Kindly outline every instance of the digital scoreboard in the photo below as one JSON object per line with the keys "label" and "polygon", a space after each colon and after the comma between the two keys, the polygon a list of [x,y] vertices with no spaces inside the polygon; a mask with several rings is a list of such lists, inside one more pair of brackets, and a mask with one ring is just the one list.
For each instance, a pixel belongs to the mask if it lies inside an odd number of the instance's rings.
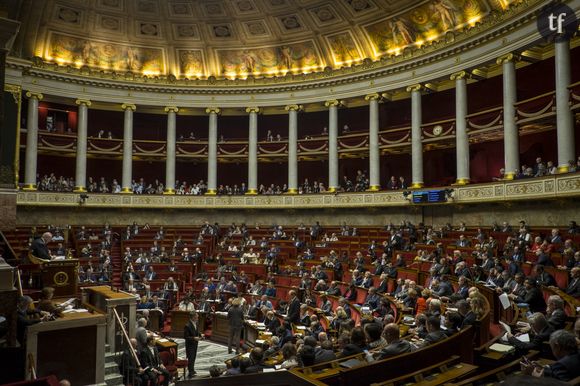
{"label": "digital scoreboard", "polygon": [[433,203],[442,203],[447,202],[447,197],[446,190],[431,190],[427,191],[412,191],[412,201],[414,204]]}

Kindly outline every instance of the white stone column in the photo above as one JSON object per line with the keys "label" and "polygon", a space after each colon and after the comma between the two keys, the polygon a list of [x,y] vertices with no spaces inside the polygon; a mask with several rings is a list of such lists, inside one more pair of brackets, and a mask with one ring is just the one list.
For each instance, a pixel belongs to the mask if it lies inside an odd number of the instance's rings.
{"label": "white stone column", "polygon": [[208,185],[207,195],[213,195],[217,194],[217,137],[218,121],[217,119],[220,109],[216,107],[210,107],[206,109],[206,113],[209,114],[208,146],[208,168],[207,187]]}
{"label": "white stone column", "polygon": [[456,185],[467,185],[470,181],[470,162],[469,143],[467,129],[467,95],[466,78],[467,74],[464,70],[451,75],[451,80],[455,80],[456,127]]}
{"label": "white stone column", "polygon": [[258,114],[260,110],[258,107],[248,107],[246,111],[249,115],[249,119],[248,162],[248,189],[246,194],[250,195],[254,195],[258,193],[257,171],[258,167],[257,154],[258,150],[257,146],[258,140],[257,136],[258,122]]}
{"label": "white stone column", "polygon": [[422,136],[422,130],[421,126],[422,122],[422,115],[421,94],[422,86],[418,84],[407,87],[407,91],[411,93],[412,108],[411,137],[412,177],[412,181],[411,188],[420,188],[424,186],[423,173],[423,159]]}
{"label": "white stone column", "polygon": [[74,192],[80,192],[78,193],[86,192],[86,174],[87,152],[88,111],[88,107],[91,106],[91,101],[87,100],[77,99],[75,103],[79,106],[78,109],[77,142],[76,157],[76,164],[75,187]]}
{"label": "white stone column", "polygon": [[511,53],[497,59],[497,64],[502,64],[503,70],[503,114],[504,138],[505,180],[512,180],[519,171],[520,166],[519,157],[519,133],[516,121],[515,103],[517,102],[517,95],[514,57]]}
{"label": "white stone column", "polygon": [[122,187],[121,192],[127,194],[132,193],[132,166],[133,144],[133,113],[136,109],[135,104],[125,103],[120,106],[124,111],[124,123],[123,146],[122,178]]}
{"label": "white stone column", "polygon": [[569,39],[565,38],[557,37],[555,43],[555,50],[556,102],[557,124],[558,165],[558,172],[564,173],[569,171],[569,161],[575,161],[576,156],[575,151],[575,142],[574,123],[572,114],[569,104],[569,92],[568,88],[571,80],[570,57],[570,46]]}
{"label": "white stone column", "polygon": [[29,91],[25,94],[29,99],[28,103],[27,124],[26,154],[25,157],[25,173],[23,190],[33,191],[37,189],[36,183],[37,167],[38,128],[38,115],[39,101],[43,99],[43,95],[40,93],[36,93]]}
{"label": "white stone column", "polygon": [[376,93],[365,96],[365,100],[369,101],[369,191],[380,191],[380,161],[379,138],[379,109],[378,107],[380,96]]}
{"label": "white stone column", "polygon": [[176,115],[179,110],[176,106],[165,107],[165,112],[168,114],[167,119],[167,129],[166,152],[166,181],[164,194],[170,195],[171,194],[175,194],[175,173],[176,151]]}
{"label": "white stone column", "polygon": [[340,103],[338,100],[330,100],[325,102],[325,106],[329,108],[329,122],[328,145],[328,149],[329,153],[328,160],[329,173],[328,180],[328,192],[335,192],[339,187],[339,174],[338,139],[338,107]]}
{"label": "white stone column", "polygon": [[298,136],[297,132],[298,124],[298,112],[302,107],[298,105],[287,105],[285,108],[289,115],[288,144],[288,194],[298,194],[298,169],[297,146]]}

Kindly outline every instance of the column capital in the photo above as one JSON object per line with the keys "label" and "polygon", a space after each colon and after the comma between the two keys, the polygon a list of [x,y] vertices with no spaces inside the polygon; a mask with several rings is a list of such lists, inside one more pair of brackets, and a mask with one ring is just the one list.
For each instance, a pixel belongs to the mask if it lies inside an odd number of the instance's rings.
{"label": "column capital", "polygon": [[248,113],[258,113],[260,112],[260,108],[258,107],[247,107],[245,111]]}
{"label": "column capital", "polygon": [[377,93],[372,93],[370,94],[369,94],[364,97],[366,101],[376,100],[380,100],[381,99],[381,95]]}
{"label": "column capital", "polygon": [[288,111],[301,111],[303,109],[303,105],[291,104],[293,105],[289,105],[285,106],[285,110]]}
{"label": "column capital", "polygon": [[465,71],[460,71],[450,75],[450,80],[452,80],[452,81],[465,79],[468,77],[468,73]]}
{"label": "column capital", "polygon": [[27,98],[35,98],[39,100],[39,101],[43,99],[43,94],[38,92],[27,91],[25,95],[26,95]]}
{"label": "column capital", "polygon": [[407,87],[406,90],[408,92],[412,92],[421,91],[424,87],[420,84],[415,84]]}
{"label": "column capital", "polygon": [[221,111],[219,107],[209,107],[205,109],[206,114],[213,114],[211,113],[220,114],[221,112]]}
{"label": "column capital", "polygon": [[121,106],[122,110],[128,110],[135,111],[136,109],[136,105],[129,103],[123,103]]}
{"label": "column capital", "polygon": [[92,103],[90,100],[82,99],[77,99],[75,102],[76,104],[80,106],[81,105],[87,105],[85,106],[90,107]]}
{"label": "column capital", "polygon": [[175,113],[179,112],[179,108],[175,106],[168,106],[164,108],[164,111],[167,113],[171,112]]}
{"label": "column capital", "polygon": [[340,101],[335,99],[336,100],[329,100],[324,103],[325,106],[328,107],[336,107],[341,105],[341,103]]}
{"label": "column capital", "polygon": [[519,56],[516,55],[512,53],[508,53],[499,57],[496,61],[497,64],[500,65],[511,62],[514,62],[519,60]]}

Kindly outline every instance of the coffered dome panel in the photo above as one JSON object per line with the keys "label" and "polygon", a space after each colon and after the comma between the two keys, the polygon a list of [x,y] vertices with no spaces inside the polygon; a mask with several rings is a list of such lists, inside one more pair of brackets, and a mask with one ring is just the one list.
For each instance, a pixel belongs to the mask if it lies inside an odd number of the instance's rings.
{"label": "coffered dome panel", "polygon": [[28,35],[15,48],[16,54],[26,59],[38,57],[45,61],[82,68],[87,67],[106,71],[139,73],[146,75],[172,75],[178,78],[206,78],[212,76],[219,78],[240,78],[305,73],[341,67],[400,54],[408,47],[418,47],[447,39],[447,35],[468,29],[497,11],[503,10],[519,0],[228,0],[48,0],[34,4],[44,9],[22,20],[22,29],[39,31]]}

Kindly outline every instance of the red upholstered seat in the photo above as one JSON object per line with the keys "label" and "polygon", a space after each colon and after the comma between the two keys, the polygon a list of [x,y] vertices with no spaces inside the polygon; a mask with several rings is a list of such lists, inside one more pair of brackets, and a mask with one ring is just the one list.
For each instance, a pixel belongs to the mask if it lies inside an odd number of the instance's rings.
{"label": "red upholstered seat", "polygon": [[167,370],[170,374],[171,378],[173,379],[177,377],[177,368],[174,363],[175,362],[175,358],[170,351],[160,351],[159,355],[163,364]]}
{"label": "red upholstered seat", "polygon": [[183,375],[185,378],[185,370],[188,366],[188,360],[186,359],[178,359],[176,351],[173,347],[172,349],[171,347],[170,352],[174,359],[175,357],[174,365],[176,368],[177,377],[179,378],[179,369],[183,369]]}

